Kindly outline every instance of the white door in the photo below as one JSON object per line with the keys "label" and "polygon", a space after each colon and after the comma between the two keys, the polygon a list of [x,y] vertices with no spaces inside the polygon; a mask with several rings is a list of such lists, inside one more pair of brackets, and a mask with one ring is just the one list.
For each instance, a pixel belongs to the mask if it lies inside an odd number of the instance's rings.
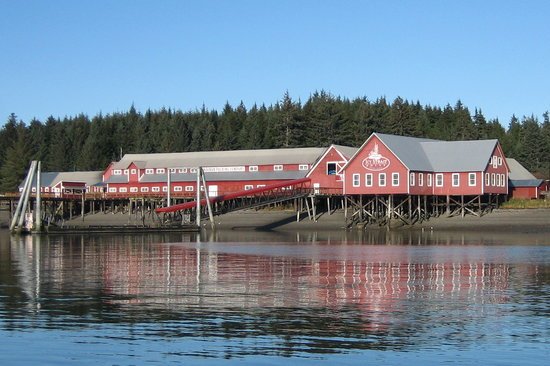
{"label": "white door", "polygon": [[320,192],[320,183],[314,183],[313,186],[314,190],[314,194],[319,194]]}
{"label": "white door", "polygon": [[218,186],[216,185],[208,185],[208,196],[210,197],[214,197],[218,195]]}

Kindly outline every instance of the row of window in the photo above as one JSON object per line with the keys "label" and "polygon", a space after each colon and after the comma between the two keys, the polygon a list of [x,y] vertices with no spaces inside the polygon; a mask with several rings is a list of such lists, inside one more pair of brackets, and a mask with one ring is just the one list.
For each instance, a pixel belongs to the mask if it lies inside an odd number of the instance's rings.
{"label": "row of window", "polygon": [[[168,168],[170,169],[163,168],[149,169],[145,169],[145,174],[166,174],[167,170],[171,173],[196,173],[198,168]],[[113,175],[126,175],[130,174],[134,175],[137,174],[137,169],[123,169],[125,170],[118,169],[113,170]],[[305,171],[309,169],[309,164],[300,164],[297,168],[301,171]],[[284,166],[282,165],[273,165],[273,171],[284,171]],[[258,172],[258,166],[249,166],[248,169],[249,172]]]}
{"label": "row of window", "polygon": [[[485,175],[485,185],[487,186],[506,187],[506,181],[505,174],[487,173]],[[415,183],[422,187],[424,184],[424,173],[418,173],[418,181],[416,181],[416,174],[412,171],[410,174],[410,185],[415,187]],[[373,173],[366,173],[364,177],[364,183],[366,187],[373,187]],[[460,187],[460,173],[453,173],[451,177],[451,183],[453,187]],[[396,172],[391,174],[391,185],[395,187],[400,185],[400,174]],[[468,186],[472,187],[477,185],[477,177],[476,173],[468,173]],[[361,187],[361,175],[357,173],[352,175],[352,183],[353,187]],[[435,187],[443,187],[443,174],[438,172],[435,176]],[[386,173],[378,173],[378,186],[382,187],[386,186]],[[432,174],[426,174],[426,187],[432,187]]]}
{"label": "row of window", "polygon": [[[154,192],[167,192],[168,190],[167,186],[159,187],[129,187],[129,193],[135,193],[139,192],[143,193]],[[181,192],[185,189],[185,192],[193,192],[196,186],[173,186],[173,192]],[[128,193],[128,187],[109,187],[108,192],[111,193]],[[245,185],[243,189],[248,190],[255,188],[254,185]],[[256,186],[257,188],[265,187],[264,183]]]}

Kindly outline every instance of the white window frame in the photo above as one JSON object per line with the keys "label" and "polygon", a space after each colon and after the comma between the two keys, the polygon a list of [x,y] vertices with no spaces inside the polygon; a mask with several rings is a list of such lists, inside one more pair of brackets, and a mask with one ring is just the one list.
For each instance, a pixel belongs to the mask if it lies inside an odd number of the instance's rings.
{"label": "white window frame", "polygon": [[134,168],[135,169],[131,169],[130,173],[134,175],[135,174],[137,174],[137,170]]}
{"label": "white window frame", "polygon": [[257,172],[258,170],[258,166],[249,166],[249,169],[248,167],[249,172]]}
{"label": "white window frame", "polygon": [[452,177],[451,183],[452,181],[452,187],[459,187],[460,185],[460,174],[458,173],[452,173]]}
{"label": "white window frame", "polygon": [[427,176],[427,185],[428,187],[432,187],[433,181],[433,175],[430,173],[428,173]]}
{"label": "white window frame", "polygon": [[113,171],[113,175],[122,175],[122,170],[120,169],[114,169]]}
{"label": "white window frame", "polygon": [[501,166],[502,164],[502,157],[498,156],[498,166]]}
{"label": "white window frame", "polygon": [[423,184],[423,173],[418,173],[418,186],[421,186],[422,188]]}
{"label": "white window frame", "polygon": [[156,193],[160,192],[160,187],[156,186],[154,187],[153,188],[152,186],[151,191]]}
{"label": "white window frame", "polygon": [[246,190],[250,190],[254,188],[254,186],[252,185],[245,185],[244,188]]}
{"label": "white window frame", "polygon": [[174,186],[174,192],[182,192],[183,189],[182,186]]}
{"label": "white window frame", "polygon": [[120,193],[127,193],[127,187],[120,187],[119,190]]}
{"label": "white window frame", "polygon": [[371,173],[365,173],[365,186],[368,187],[372,187],[373,185],[373,174]]}
{"label": "white window frame", "polygon": [[472,187],[477,185],[477,178],[476,173],[474,173],[470,172],[468,175],[468,184],[471,188]]}
{"label": "white window frame", "polygon": [[359,187],[360,185],[360,174],[358,173],[354,173],[352,176],[352,183],[353,187]]}
{"label": "white window frame", "polygon": [[279,165],[274,165],[273,167],[273,171],[283,171],[283,165],[277,164]]}
{"label": "white window frame", "polygon": [[179,168],[178,171],[178,173],[187,173],[187,168]]}
{"label": "white window frame", "polygon": [[154,169],[145,169],[145,174],[154,174]]}
{"label": "white window frame", "polygon": [[172,173],[176,173],[177,169],[175,168],[169,168],[169,172]]}
{"label": "white window frame", "polygon": [[413,172],[411,172],[409,178],[410,176],[410,186],[415,186],[415,173]]}
{"label": "white window frame", "polygon": [[186,186],[185,189],[186,192],[190,192],[194,191],[194,186]]}
{"label": "white window frame", "polygon": [[496,186],[496,175],[495,173],[491,173],[491,186],[494,186],[492,187]]}
{"label": "white window frame", "polygon": [[501,174],[502,176],[502,187],[506,187],[506,176],[505,174]]}
{"label": "white window frame", "polygon": [[138,191],[138,187],[130,187],[130,193],[137,193]]}
{"label": "white window frame", "polygon": [[197,168],[190,168],[189,171],[191,173],[197,173]]}
{"label": "white window frame", "polygon": [[124,175],[128,175],[129,174],[129,170],[127,169],[124,170]]}
{"label": "white window frame", "polygon": [[141,187],[140,190],[140,192],[145,193],[149,192],[149,187]]}
{"label": "white window frame", "polygon": [[444,185],[444,177],[442,173],[437,173],[435,176],[435,183],[436,187],[443,187]]}
{"label": "white window frame", "polygon": [[399,172],[393,172],[392,175],[392,186],[394,187],[399,186],[400,182]]}
{"label": "white window frame", "polygon": [[167,186],[163,186],[162,188],[162,192],[167,192],[168,190]]}
{"label": "white window frame", "polygon": [[[334,161],[328,161],[330,162],[326,162],[325,171],[326,175],[337,175],[338,173],[338,163]],[[332,164],[334,165],[334,174],[330,174],[329,165],[333,165]]]}
{"label": "white window frame", "polygon": [[117,192],[117,188],[115,187],[109,187],[108,190],[109,193],[115,193]]}
{"label": "white window frame", "polygon": [[308,164],[300,164],[298,168],[300,171],[304,171],[309,170],[309,168]]}
{"label": "white window frame", "polygon": [[495,170],[498,166],[498,158],[497,156],[493,156],[492,159],[492,165],[494,169],[495,167]]}
{"label": "white window frame", "polygon": [[379,173],[378,178],[378,182],[380,187],[385,187],[387,182],[386,177],[386,173]]}
{"label": "white window frame", "polygon": [[156,174],[165,174],[166,172],[165,168],[157,168],[156,170]]}
{"label": "white window frame", "polygon": [[485,186],[490,186],[490,173],[486,172],[488,173],[485,173]]}

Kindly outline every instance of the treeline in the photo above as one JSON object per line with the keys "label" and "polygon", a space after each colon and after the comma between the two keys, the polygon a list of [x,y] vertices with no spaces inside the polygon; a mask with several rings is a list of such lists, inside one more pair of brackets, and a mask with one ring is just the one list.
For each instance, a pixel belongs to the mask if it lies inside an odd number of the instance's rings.
{"label": "treeline", "polygon": [[453,106],[435,107],[397,98],[389,103],[384,97],[371,102],[366,98],[347,99],[321,91],[313,94],[303,103],[286,93],[281,100],[272,105],[255,105],[248,109],[242,102],[237,106],[225,105],[222,111],[203,109],[186,112],[164,108],[157,111],[138,112],[133,106],[126,112],[90,117],[83,115],[61,118],[50,117],[45,121],[33,120],[25,124],[12,113],[0,132],[0,192],[13,191],[21,181],[31,160],[42,160],[44,171],[102,170],[112,161],[119,160],[122,154],[293,147],[340,145],[360,146],[371,133],[375,132],[449,140],[480,139],[496,138],[500,140],[507,156],[516,158],[529,170],[548,176],[550,168],[550,124],[548,112],[544,113],[542,122],[535,117],[512,118],[506,130],[496,119],[486,120],[481,110],[471,111],[459,101]]}

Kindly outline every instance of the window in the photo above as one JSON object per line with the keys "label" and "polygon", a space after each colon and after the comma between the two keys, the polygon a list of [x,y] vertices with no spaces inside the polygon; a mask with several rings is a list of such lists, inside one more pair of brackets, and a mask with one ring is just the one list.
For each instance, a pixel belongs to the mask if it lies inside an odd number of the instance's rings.
{"label": "window", "polygon": [[365,186],[370,187],[373,185],[373,174],[371,173],[366,173],[365,176]]}
{"label": "window", "polygon": [[181,192],[182,190],[182,186],[174,186],[174,192]]}
{"label": "window", "polygon": [[130,187],[130,191],[131,193],[135,193],[138,192],[138,187]]}
{"label": "window", "polygon": [[124,175],[128,175],[129,174],[129,170],[127,169],[124,170]]}
{"label": "window", "polygon": [[399,173],[395,172],[396,173],[392,173],[392,186],[399,186]]}
{"label": "window", "polygon": [[494,186],[496,185],[496,175],[497,174],[493,173],[491,175],[491,185]]}
{"label": "window", "polygon": [[121,187],[119,190],[120,193],[126,193],[127,191],[127,187]]}
{"label": "window", "polygon": [[169,171],[171,173],[176,173],[176,168],[170,168]]}
{"label": "window", "polygon": [[140,191],[144,193],[149,192],[149,187],[142,187],[141,186]]}
{"label": "window", "polygon": [[258,170],[258,166],[249,166],[249,171],[252,172],[257,172]]}
{"label": "window", "polygon": [[453,173],[452,176],[452,186],[454,187],[458,187],[460,184],[460,175],[457,173]]}
{"label": "window", "polygon": [[498,160],[498,166],[501,166],[502,164],[502,159],[499,155]]}
{"label": "window", "polygon": [[468,177],[469,186],[476,186],[476,174],[474,173],[469,173]]}
{"label": "window", "polygon": [[49,187],[45,187],[45,192],[49,192]]}
{"label": "window", "polygon": [[163,174],[165,173],[165,169],[163,168],[157,168],[156,171],[157,174]]}
{"label": "window", "polygon": [[131,174],[136,174],[137,172],[137,170],[135,169],[131,169]]}
{"label": "window", "polygon": [[163,186],[162,189],[163,192],[167,192],[168,190],[167,186]]}
{"label": "window", "polygon": [[122,170],[118,169],[114,169],[116,170],[113,170],[113,175],[120,175],[122,174]]}
{"label": "window", "polygon": [[274,171],[282,171],[283,169],[283,165],[274,165],[273,168]]}
{"label": "window", "polygon": [[412,172],[410,174],[410,186],[414,186],[415,184],[415,174],[416,173]]}
{"label": "window", "polygon": [[505,187],[506,187],[506,178],[505,174],[502,174],[502,186]]}
{"label": "window", "polygon": [[443,174],[439,173],[437,175],[436,173],[435,179],[436,187],[443,187]]}
{"label": "window", "polygon": [[353,188],[354,187],[359,187],[360,185],[360,174],[353,174],[352,179]]}
{"label": "window", "polygon": [[419,186],[423,186],[423,173],[419,173],[418,176],[418,184]]}
{"label": "window", "polygon": [[493,168],[497,168],[498,166],[498,158],[497,156],[493,156],[492,158],[492,162]]}
{"label": "window", "polygon": [[186,192],[190,192],[194,191],[194,187],[192,186],[186,186],[185,189]]}
{"label": "window", "polygon": [[254,186],[252,185],[245,185],[244,188],[246,190],[250,190],[254,188]]}
{"label": "window", "polygon": [[197,168],[190,168],[190,173],[197,173],[198,169],[197,171]]}
{"label": "window", "polygon": [[490,185],[490,175],[491,174],[487,173],[485,175],[485,185],[488,186]]}
{"label": "window", "polygon": [[299,166],[299,170],[304,171],[304,170],[308,170],[309,168],[307,164],[300,164]]}
{"label": "window", "polygon": [[432,186],[432,174],[427,174],[427,186],[430,187]]}
{"label": "window", "polygon": [[264,184],[259,184],[261,185],[257,185],[257,188],[261,188],[267,186]]}
{"label": "window", "polygon": [[379,186],[386,186],[386,173],[380,173],[378,178],[379,182]]}
{"label": "window", "polygon": [[337,167],[336,163],[330,163],[330,162],[326,164],[326,174],[329,175],[336,175],[337,171]]}
{"label": "window", "polygon": [[182,168],[178,169],[178,172],[181,173],[187,173],[187,168]]}
{"label": "window", "polygon": [[160,192],[160,187],[152,187],[152,192]]}
{"label": "window", "polygon": [[117,191],[116,187],[109,187],[108,192],[113,193],[117,192]]}
{"label": "window", "polygon": [[154,174],[154,169],[146,169],[145,172],[145,174]]}

